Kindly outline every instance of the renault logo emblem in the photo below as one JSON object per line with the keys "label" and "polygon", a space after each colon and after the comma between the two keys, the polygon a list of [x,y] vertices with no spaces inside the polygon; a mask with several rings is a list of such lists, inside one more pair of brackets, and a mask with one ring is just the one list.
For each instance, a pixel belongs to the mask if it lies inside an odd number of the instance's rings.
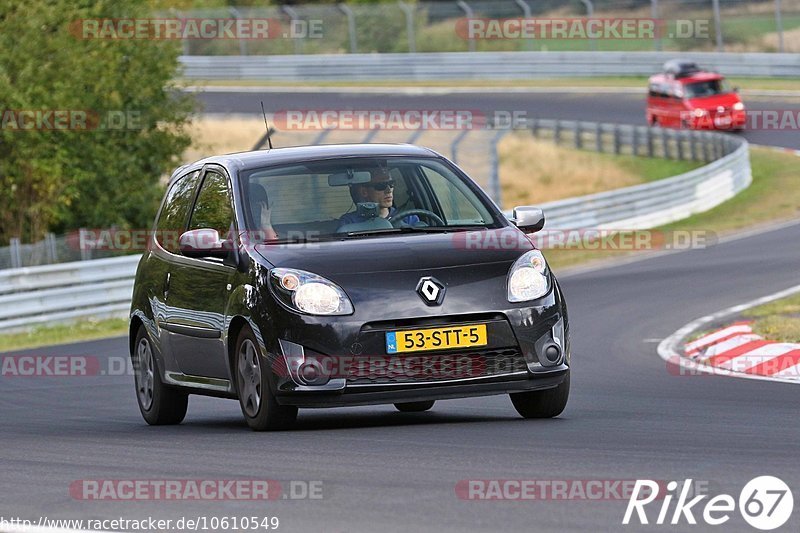
{"label": "renault logo emblem", "polygon": [[425,303],[430,306],[436,306],[442,304],[445,294],[446,288],[441,282],[432,277],[422,277],[416,287],[416,291]]}

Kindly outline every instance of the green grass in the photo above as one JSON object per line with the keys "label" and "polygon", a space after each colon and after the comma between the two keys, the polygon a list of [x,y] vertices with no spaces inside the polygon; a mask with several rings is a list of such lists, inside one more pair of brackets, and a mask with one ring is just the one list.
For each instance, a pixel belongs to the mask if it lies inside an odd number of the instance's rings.
{"label": "green grass", "polygon": [[754,319],[753,331],[766,339],[775,341],[800,343],[800,293],[789,297],[747,310],[741,316],[746,319]]}
{"label": "green grass", "polygon": [[753,331],[766,339],[779,342],[800,343],[800,317],[794,316],[777,315],[762,318],[755,321],[753,325]]}
{"label": "green grass", "polygon": [[38,327],[26,332],[4,334],[0,335],[0,352],[34,348],[42,346],[47,346],[127,335],[128,329],[128,319],[116,318],[114,319],[92,320],[83,320],[68,324],[61,324],[43,327]]}
{"label": "green grass", "polygon": [[729,318],[725,322],[712,327],[707,327],[695,332],[686,342],[690,342],[715,331],[724,326],[738,320],[751,320],[753,332],[767,340],[779,342],[800,343],[800,293],[743,311],[735,319]]}

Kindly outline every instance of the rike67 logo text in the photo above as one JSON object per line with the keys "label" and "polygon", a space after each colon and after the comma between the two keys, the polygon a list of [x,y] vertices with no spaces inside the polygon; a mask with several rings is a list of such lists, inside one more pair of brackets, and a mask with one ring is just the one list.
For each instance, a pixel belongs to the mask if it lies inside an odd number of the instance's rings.
{"label": "rike67 logo text", "polygon": [[[697,524],[699,517],[705,524],[715,526],[722,525],[729,521],[737,506],[737,502],[732,495],[720,494],[709,498],[708,494],[695,495],[691,479],[686,479],[681,486],[676,480],[666,484],[666,495],[659,494],[659,483],[653,480],[636,480],[622,523],[626,526],[632,522],[645,525],[652,523],[659,525]],[[786,523],[792,514],[793,506],[793,497],[791,489],[781,479],[771,476],[760,476],[749,481],[740,492],[738,499],[738,510],[744,520],[753,527],[763,531],[776,529]],[[649,515],[645,507],[657,500],[661,503],[651,506]],[[653,512],[657,509],[658,513],[653,523]],[[672,509],[673,499],[676,503]]]}

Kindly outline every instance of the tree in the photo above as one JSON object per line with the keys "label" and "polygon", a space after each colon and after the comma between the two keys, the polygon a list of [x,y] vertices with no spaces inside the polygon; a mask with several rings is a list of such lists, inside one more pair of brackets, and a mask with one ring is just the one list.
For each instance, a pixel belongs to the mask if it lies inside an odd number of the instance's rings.
{"label": "tree", "polygon": [[[147,228],[151,224],[162,190],[160,179],[179,162],[178,157],[191,142],[186,130],[195,100],[179,91],[172,81],[178,72],[179,43],[171,40],[83,38],[81,20],[155,18],[150,6],[142,2],[111,0],[0,0],[0,199],[0,244],[6,244],[11,237],[21,237],[25,242],[40,239],[45,231],[64,232],[81,227]],[[58,115],[67,119],[60,126],[56,123]],[[80,128],[82,115],[87,128]]]}

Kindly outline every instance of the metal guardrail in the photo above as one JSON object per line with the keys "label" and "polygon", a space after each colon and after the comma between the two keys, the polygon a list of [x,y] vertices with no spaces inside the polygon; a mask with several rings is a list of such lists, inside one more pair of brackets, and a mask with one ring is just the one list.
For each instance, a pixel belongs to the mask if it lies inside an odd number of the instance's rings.
{"label": "metal guardrail", "polygon": [[[559,143],[597,151],[707,161],[711,163],[692,171],[656,182],[542,204],[548,228],[567,229],[591,228],[604,229],[645,229],[681,219],[709,209],[732,197],[752,182],[747,141],[739,137],[714,133],[571,121],[538,120],[529,125],[531,133],[539,138],[550,138]],[[125,316],[129,308],[134,278],[139,256],[120,257],[0,271],[0,332],[85,317]],[[500,190],[496,172],[488,188]]]}
{"label": "metal guardrail", "polygon": [[6,270],[0,271],[0,331],[11,331],[28,327],[66,321],[77,318],[93,317],[104,318],[114,316],[126,316],[129,310],[135,274],[140,255],[111,258]]}
{"label": "metal guardrail", "polygon": [[476,52],[360,54],[334,54],[283,56],[181,56],[184,78],[208,80],[260,80],[304,83],[310,81],[346,81],[353,82],[377,80],[430,81],[455,80],[496,80],[571,77],[615,76],[647,76],[660,71],[664,61],[679,57],[695,61],[704,67],[722,72],[727,76],[800,77],[800,54],[761,53],[599,52]]}

